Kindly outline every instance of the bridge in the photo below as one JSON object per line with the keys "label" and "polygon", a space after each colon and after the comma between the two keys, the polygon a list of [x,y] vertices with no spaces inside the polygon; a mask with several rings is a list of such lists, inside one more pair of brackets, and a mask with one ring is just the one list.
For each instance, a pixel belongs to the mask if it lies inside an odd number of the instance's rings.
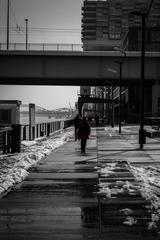
{"label": "bridge", "polygon": [[[51,85],[78,86],[82,85],[89,86],[103,86],[111,84],[117,86],[119,83],[119,66],[114,62],[118,60],[123,62],[122,67],[122,81],[121,83],[123,86],[136,85],[140,84],[141,60],[141,52],[126,52],[125,56],[118,51],[102,52],[62,51],[10,51],[0,50],[0,64],[1,68],[0,75],[0,84],[23,85]],[[145,59],[145,84],[153,84],[160,79],[160,52],[147,52]],[[115,69],[115,73],[108,71],[108,69]]]}

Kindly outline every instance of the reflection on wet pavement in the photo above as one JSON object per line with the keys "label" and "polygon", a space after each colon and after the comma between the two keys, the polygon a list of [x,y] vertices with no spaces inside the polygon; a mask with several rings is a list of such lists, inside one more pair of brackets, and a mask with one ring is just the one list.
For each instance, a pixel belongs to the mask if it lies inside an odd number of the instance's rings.
{"label": "reflection on wet pavement", "polygon": [[[96,146],[97,142],[96,137],[96,130],[92,129],[93,137],[88,141],[87,150],[87,154],[84,156],[80,155],[79,142],[69,142],[55,152],[52,153],[38,164],[30,169],[30,175],[10,193],[0,200],[0,240],[21,240],[19,239],[27,240],[72,240],[103,239],[116,240],[129,240],[160,239],[155,228],[148,228],[151,221],[151,214],[149,210],[150,202],[145,199],[141,194],[139,184],[130,168],[128,162],[119,158],[115,155],[116,160],[114,162],[112,157],[104,152],[105,144],[109,144],[116,140],[116,133],[113,138],[110,132],[104,136],[103,129],[98,131],[98,153]],[[117,146],[122,150],[124,146],[124,143],[118,135],[117,139],[122,142]],[[126,149],[132,149],[128,145]],[[115,154],[116,150],[112,149]]]}

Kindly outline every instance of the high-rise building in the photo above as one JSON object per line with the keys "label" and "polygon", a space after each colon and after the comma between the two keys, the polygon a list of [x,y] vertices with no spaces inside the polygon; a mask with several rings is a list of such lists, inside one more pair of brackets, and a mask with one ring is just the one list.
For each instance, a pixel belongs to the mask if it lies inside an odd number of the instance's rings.
{"label": "high-rise building", "polygon": [[[83,51],[100,51],[115,50],[115,48],[120,46],[124,49],[131,51],[141,51],[141,25],[142,27],[141,17],[130,13],[136,11],[147,12],[150,7],[151,2],[152,4],[148,17],[146,20],[146,51],[160,51],[160,0],[109,0],[84,0],[82,8],[82,35]],[[135,87],[131,89],[129,88],[124,88],[122,92],[122,97],[124,104],[122,114],[122,118],[127,119],[132,122],[137,122],[139,117],[139,90]],[[151,104],[145,104],[145,111],[148,111],[148,114],[153,113],[153,107],[151,107]],[[119,87],[114,89],[114,99],[119,99]],[[96,87],[95,91],[97,96],[102,97],[101,91],[101,87]],[[148,95],[147,99],[151,100],[152,103],[152,91],[150,87],[149,91],[145,89]],[[118,105],[114,107],[115,113],[115,117],[119,107]],[[96,111],[101,109],[101,104],[96,106]]]}
{"label": "high-rise building", "polygon": [[[100,50],[113,50],[115,46],[119,46],[121,42],[125,37],[130,27],[137,27],[141,26],[141,18],[130,13],[133,11],[145,11],[149,8],[150,0],[95,0],[97,1],[89,0],[84,0],[82,8],[82,36],[83,48],[85,51]],[[150,12],[149,17],[146,22],[147,27],[160,27],[160,0],[154,0]]]}

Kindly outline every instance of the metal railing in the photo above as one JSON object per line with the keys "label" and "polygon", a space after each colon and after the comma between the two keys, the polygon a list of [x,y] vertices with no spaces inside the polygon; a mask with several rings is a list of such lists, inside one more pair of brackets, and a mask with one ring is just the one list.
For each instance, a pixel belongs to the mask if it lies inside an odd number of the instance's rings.
{"label": "metal railing", "polygon": [[[27,50],[26,49],[26,44],[24,43],[9,43],[9,48],[8,50],[12,51],[83,51],[82,46],[82,44],[64,44],[52,43],[54,44],[46,43],[28,43],[27,46]],[[0,43],[0,51],[7,50],[7,43]]]}
{"label": "metal railing", "polygon": [[12,152],[12,153],[21,151],[21,141],[24,140],[34,140],[35,138],[44,137],[48,137],[53,134],[66,128],[70,127],[73,123],[73,119],[69,119],[67,120],[59,120],[52,122],[50,122],[38,123],[33,126],[27,125],[29,124],[24,125],[18,124],[5,127],[3,126],[0,127],[0,154],[6,154]]}
{"label": "metal railing", "polygon": [[67,120],[59,120],[52,122],[50,122],[38,123],[32,126],[28,125],[30,124],[22,125],[21,126],[21,140],[35,140],[33,139],[46,136],[50,136],[50,134],[52,134],[60,130],[62,130],[72,125],[73,121],[74,120],[71,119]]}

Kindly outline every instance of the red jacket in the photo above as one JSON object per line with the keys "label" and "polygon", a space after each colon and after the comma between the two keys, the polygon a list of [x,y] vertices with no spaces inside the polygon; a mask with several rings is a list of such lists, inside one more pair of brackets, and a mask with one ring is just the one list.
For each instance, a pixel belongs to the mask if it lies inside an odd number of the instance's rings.
{"label": "red jacket", "polygon": [[78,131],[78,139],[88,139],[88,138],[90,134],[90,126],[89,122],[85,119],[81,120]]}

